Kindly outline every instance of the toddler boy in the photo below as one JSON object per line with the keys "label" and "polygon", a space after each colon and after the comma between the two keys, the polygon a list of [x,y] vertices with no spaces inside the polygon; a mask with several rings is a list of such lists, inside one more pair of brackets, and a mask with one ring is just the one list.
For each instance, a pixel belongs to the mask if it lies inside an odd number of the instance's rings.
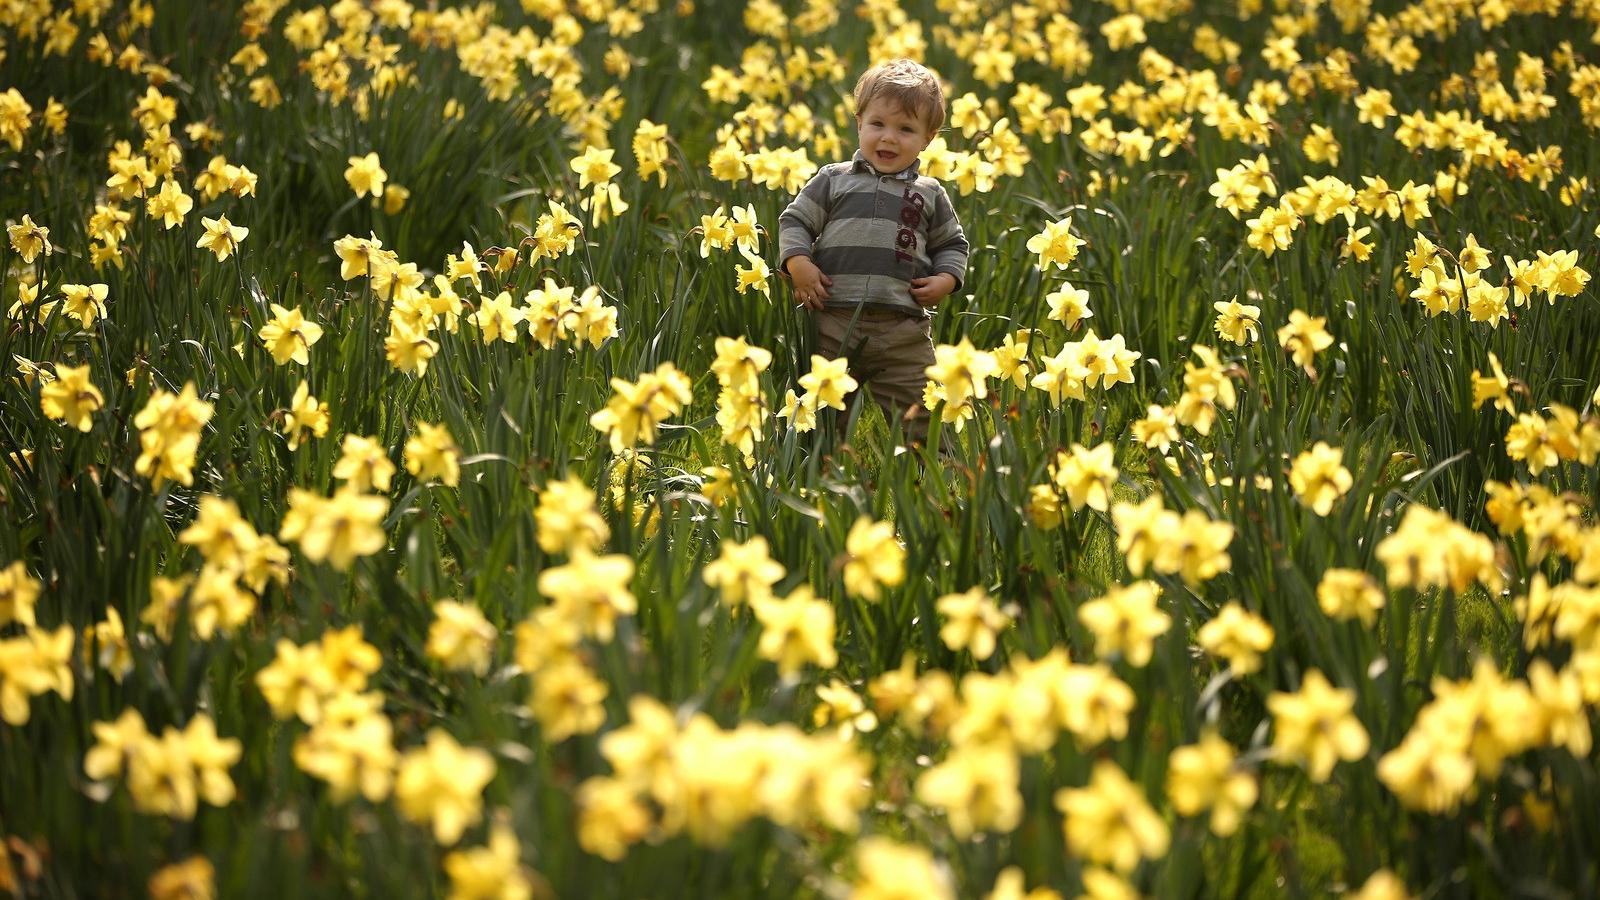
{"label": "toddler boy", "polygon": [[931,415],[922,403],[927,367],[936,361],[931,336],[931,308],[961,286],[970,248],[942,184],[918,173],[918,157],[945,121],[945,105],[941,86],[933,72],[912,60],[900,59],[868,68],[853,90],[860,145],[852,160],[823,166],[779,217],[780,271],[790,278],[799,303],[814,313],[822,356],[848,358],[851,375],[868,388],[890,422],[901,416],[907,440],[925,442]]}

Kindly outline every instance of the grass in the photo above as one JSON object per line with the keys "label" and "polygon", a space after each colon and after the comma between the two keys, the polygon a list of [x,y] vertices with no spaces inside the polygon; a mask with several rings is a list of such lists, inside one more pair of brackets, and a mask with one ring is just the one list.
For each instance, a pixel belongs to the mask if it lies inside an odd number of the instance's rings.
{"label": "grass", "polygon": [[[1056,793],[1089,785],[1096,762],[1111,760],[1138,786],[1172,839],[1121,876],[1153,896],[1325,896],[1391,868],[1414,894],[1592,895],[1597,887],[1594,753],[1535,729],[1442,815],[1408,808],[1379,771],[1447,681],[1464,682],[1486,658],[1508,685],[1528,685],[1537,660],[1574,675],[1599,651],[1580,638],[1527,649],[1513,604],[1536,574],[1580,586],[1581,550],[1531,556],[1532,533],[1499,534],[1486,509],[1488,481],[1544,486],[1572,503],[1544,508],[1578,544],[1593,537],[1600,479],[1577,457],[1536,472],[1510,454],[1513,416],[1473,404],[1472,374],[1499,358],[1520,414],[1566,405],[1594,428],[1600,313],[1591,288],[1547,303],[1541,294],[1492,327],[1461,312],[1432,317],[1409,294],[1406,254],[1419,234],[1455,255],[1469,234],[1491,251],[1490,283],[1507,278],[1502,261],[1573,249],[1594,270],[1594,188],[1581,183],[1600,153],[1579,101],[1589,57],[1583,11],[1517,15],[1492,30],[1463,15],[1381,1],[1361,14],[1365,25],[1447,15],[1455,31],[1415,34],[1421,58],[1406,72],[1325,6],[1149,5],[1146,45],[1115,51],[1100,30],[1119,8],[909,2],[905,29],[876,3],[813,33],[794,4],[785,40],[759,35],[761,4],[575,4],[560,23],[530,5],[483,8],[479,26],[416,8],[408,25],[360,20],[335,55],[352,68],[346,95],[317,87],[314,56],[284,33],[305,2],[268,12],[258,73],[232,63],[262,6],[196,2],[161,5],[148,25],[119,0],[93,25],[81,3],[69,52],[52,55],[22,21],[0,17],[0,79],[34,108],[18,150],[0,136],[0,218],[47,224],[55,252],[32,263],[0,244],[0,297],[8,310],[26,285],[106,284],[107,312],[94,326],[20,307],[0,328],[0,567],[16,560],[42,586],[37,625],[73,628],[72,696],[26,689],[27,722],[0,723],[0,885],[26,897],[133,896],[169,865],[204,855],[221,896],[405,896],[446,891],[451,854],[488,844],[496,816],[512,829],[523,874],[562,896],[838,896],[873,874],[861,841],[875,835],[930,849],[956,896],[985,896],[1009,865],[1069,897],[1084,889],[1093,851],[1065,843]],[[988,348],[1032,328],[1031,370],[1089,329],[1141,353],[1131,380],[1055,405],[1039,390],[995,379],[945,453],[900,447],[898,430],[861,398],[843,434],[801,433],[771,415],[750,461],[721,441],[713,338],[740,335],[773,354],[758,388],[772,410],[810,368],[813,331],[776,276],[768,294],[735,291],[736,252],[699,253],[701,215],[751,204],[771,263],[778,219],[793,190],[711,175],[719,129],[804,107],[839,130],[839,151],[784,132],[742,135],[746,152],[801,146],[820,164],[855,149],[840,103],[874,47],[916,46],[959,96],[971,90],[1024,135],[1030,162],[986,191],[949,190],[973,250],[963,290],[934,316],[935,342]],[[848,738],[871,783],[844,830],[758,808],[723,840],[695,840],[653,794],[649,829],[610,862],[583,841],[582,784],[618,773],[604,742],[628,726],[638,696],[742,736],[759,725],[831,740],[815,713],[835,678],[877,711],[877,727]],[[276,718],[256,679],[285,639],[302,646],[352,624],[383,656],[368,685],[402,755],[439,727],[495,760],[482,817],[446,843],[391,798],[341,800],[294,755],[306,723]],[[169,641],[144,622],[156,579],[203,575],[207,553],[181,540],[209,494],[226,498],[260,535],[280,534],[296,488],[330,496],[345,435],[371,436],[397,472],[384,497],[383,547],[340,569],[285,537],[288,579],[249,590],[255,611],[238,627],[204,640],[191,630],[200,591],[187,592]],[[1103,663],[1137,700],[1122,736],[1017,747],[1016,822],[958,835],[954,810],[919,795],[921,778],[965,749],[949,723],[981,709],[982,678],[1009,679],[1058,647],[1079,664]],[[567,475],[588,486],[609,535],[595,551],[629,561],[636,612],[618,617],[615,637],[584,636],[574,658],[604,689],[593,723],[564,738],[533,695],[556,675],[526,663],[514,631],[560,603],[539,580],[575,557],[543,548],[536,510]],[[1281,194],[1330,174],[1359,191],[1366,176],[1430,185],[1449,169],[1470,187],[1414,224],[1355,211],[1377,246],[1366,262],[1341,256],[1345,219],[1305,223],[1270,257],[1247,244],[1250,218],[1219,210],[1209,190],[1232,165],[1263,157]],[[207,717],[241,746],[231,802],[180,818],[142,813],[127,777],[94,783],[83,767],[99,724],[133,709],[157,732]],[[1147,498],[1234,527],[1224,570],[1199,580],[1132,566],[1110,510],[1062,508],[1061,524],[1041,528],[1028,513],[1060,450],[1113,445],[1112,506]],[[437,353],[421,375],[391,366],[383,345],[399,303],[364,278],[342,279],[334,241],[373,234],[433,285],[449,254],[517,248],[517,265],[453,283],[465,302],[458,328],[433,322]],[[835,615],[837,663],[783,675],[759,644],[770,625],[723,603],[704,573],[725,547],[758,537],[784,569],[777,596],[809,586]],[[135,106],[151,87],[176,101],[177,178],[195,207],[170,231],[131,199],[121,268],[89,258],[114,143],[144,152]],[[1272,694],[1297,691],[1313,668],[1350,691],[1371,747],[1321,781],[1273,751]],[[471,314],[503,289],[518,301],[545,281],[599,290],[619,329],[604,343],[484,342]],[[1456,590],[1391,582],[1379,552],[1411,507],[1427,507],[1496,542],[1492,564]],[[1173,752],[1216,727],[1262,794],[1231,837],[1179,812],[1168,786]],[[135,469],[149,397],[191,382],[216,411],[200,436],[193,483],[156,485]],[[589,420],[627,382],[671,361],[694,395],[635,456],[616,453]],[[1169,624],[1146,666],[1100,652],[1078,610],[1141,576],[1159,584]],[[1133,422],[1184,399],[1199,343],[1217,349],[1239,401],[1205,435],[1187,424],[1165,455],[1134,438]],[[1400,114],[1479,119],[1506,143],[1489,158],[1399,140],[1400,122],[1359,122],[1352,96],[1385,88]],[[1540,58],[1554,114],[1499,122],[1483,112],[1471,69],[1490,47],[1508,85],[1521,52]],[[1021,54],[1012,79],[985,85],[974,48],[1023,45],[1058,13],[1080,27],[1092,58],[1071,73]],[[1231,602],[1263,617],[1275,631],[1260,672],[1239,676],[1199,648],[1199,630]],[[846,590],[847,536],[859,518],[890,522],[906,557],[876,603]],[[978,586],[1015,615],[991,657],[945,644],[938,598]],[[819,746],[736,784],[737,760],[679,734],[672,752],[707,754],[660,784],[729,778],[704,801],[743,802],[820,755]],[[87,365],[104,401],[84,433],[46,417],[31,366]],[[428,641],[444,599],[476,608],[493,637],[484,671],[454,669]],[[592,222],[572,168],[587,131],[614,146],[624,214]],[[1351,485],[1325,517],[1296,497],[1290,463],[1320,440],[1340,448]],[[1316,587],[1332,566],[1370,572],[1387,602],[1372,628],[1323,614]],[[1070,111],[1072,89],[1099,83],[1111,104],[1050,139],[1020,123],[1024,81]],[[325,329],[306,366],[275,364],[259,337],[276,303]],[[1092,118],[1127,133],[1190,121],[1191,135],[1168,154],[1128,160],[1093,146]],[[411,473],[406,445],[424,423],[444,424],[461,450],[458,485]],[[1262,142],[1228,136],[1198,95],[1244,102],[1282,87]],[[1275,336],[1295,310],[1324,318],[1334,341],[1306,372]],[[369,151],[410,197],[397,212],[353,193],[343,170]],[[193,181],[216,154],[259,175],[255,195],[202,199]],[[328,405],[328,432],[292,450],[283,426],[300,383]],[[1027,239],[1062,219],[1087,243],[1068,268],[1043,270]],[[641,176],[631,136],[644,119],[668,126],[667,182]],[[1221,340],[1213,304],[1233,298],[1261,307],[1259,338],[1242,347]],[[571,253],[528,258],[552,200],[580,219]],[[0,687],[24,684],[31,627],[0,619]],[[132,670],[116,679],[83,633],[117,613]],[[1089,291],[1092,316],[1073,329],[1048,318],[1045,296],[1066,281]],[[238,254],[221,263],[197,246],[205,216],[249,227]],[[90,59],[95,32],[163,68],[132,71]],[[919,712],[895,711],[882,692],[909,653]],[[1241,44],[1237,68],[1208,60],[1195,43],[1200,23]],[[1261,53],[1268,41],[1298,31],[1299,66],[1275,71]],[[474,54],[498,54],[516,89],[494,100]],[[1318,124],[1342,143],[1338,163],[1314,161],[1301,144]],[[737,104],[707,95],[713,65],[742,73]],[[955,152],[980,152],[984,137],[950,121],[944,136]],[[1560,169],[1542,186],[1528,165],[1543,148],[1560,147]],[[284,100],[270,109],[249,99],[254,76],[271,76]],[[823,47],[837,51],[843,74],[801,77]],[[1343,51],[1357,88],[1341,92],[1326,63]],[[51,96],[69,112],[59,135],[39,123]],[[734,499],[717,498],[711,466],[729,469]],[[213,146],[184,130],[201,122],[219,132]],[[1572,721],[1594,723],[1590,690]],[[1147,47],[1184,69],[1165,77]],[[1006,709],[1035,702],[1013,684]],[[763,53],[789,75],[767,80]]]}

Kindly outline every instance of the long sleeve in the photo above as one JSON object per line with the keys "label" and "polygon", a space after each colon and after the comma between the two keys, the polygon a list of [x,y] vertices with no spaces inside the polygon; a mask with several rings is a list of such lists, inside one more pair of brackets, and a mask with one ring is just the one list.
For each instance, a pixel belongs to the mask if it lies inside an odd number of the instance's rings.
{"label": "long sleeve", "polygon": [[970,251],[968,242],[948,196],[941,186],[936,200],[933,219],[929,226],[927,252],[935,273],[946,273],[955,278],[957,290],[963,284]]}
{"label": "long sleeve", "polygon": [[786,275],[786,263],[792,257],[801,255],[810,256],[814,244],[826,223],[831,191],[831,179],[824,169],[815,174],[779,216],[778,242],[780,254],[778,270]]}

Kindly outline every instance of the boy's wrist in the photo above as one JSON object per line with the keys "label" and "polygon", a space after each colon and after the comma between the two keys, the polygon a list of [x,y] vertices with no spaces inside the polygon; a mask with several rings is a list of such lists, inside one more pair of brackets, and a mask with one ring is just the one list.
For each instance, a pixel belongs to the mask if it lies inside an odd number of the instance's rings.
{"label": "boy's wrist", "polygon": [[797,261],[801,261],[814,266],[814,262],[808,253],[802,252],[797,252],[781,259],[779,269],[782,274],[791,275],[790,266]]}

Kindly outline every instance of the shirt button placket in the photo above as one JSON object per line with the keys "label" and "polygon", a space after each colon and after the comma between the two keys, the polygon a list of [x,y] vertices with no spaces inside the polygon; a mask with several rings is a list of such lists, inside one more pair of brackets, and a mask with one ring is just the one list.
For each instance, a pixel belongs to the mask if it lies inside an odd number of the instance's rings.
{"label": "shirt button placket", "polygon": [[[883,220],[883,198],[882,191],[875,187],[874,192],[874,220],[881,229]],[[865,280],[862,291],[861,301],[865,301],[871,297],[871,293],[873,277],[869,274]],[[889,178],[879,175],[880,184],[887,182]]]}

